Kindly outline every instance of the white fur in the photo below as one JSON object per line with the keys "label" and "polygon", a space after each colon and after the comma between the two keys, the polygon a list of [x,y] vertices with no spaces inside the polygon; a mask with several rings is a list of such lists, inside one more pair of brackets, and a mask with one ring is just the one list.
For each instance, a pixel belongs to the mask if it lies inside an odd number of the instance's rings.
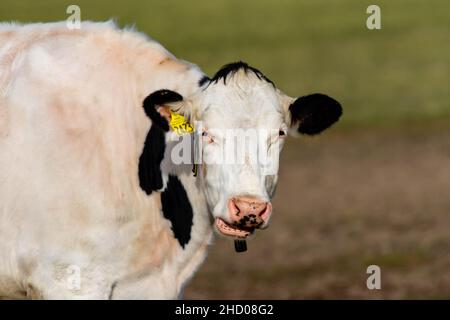
{"label": "white fur", "polygon": [[[244,157],[249,158],[249,153],[262,148],[264,152],[268,152],[269,147],[280,147],[275,151],[280,152],[284,144],[284,138],[279,138],[279,130],[287,131],[289,120],[285,102],[290,100],[270,83],[260,79],[254,73],[240,70],[226,78],[226,83],[222,80],[208,84],[191,96],[189,105],[196,109],[194,113],[208,135],[203,142],[203,159],[214,158],[225,144],[227,129],[240,130],[243,134],[248,133],[248,129],[257,131],[262,130],[272,131],[271,145],[267,145],[262,141],[257,141],[256,149],[246,148]],[[228,221],[227,203],[230,198],[240,196],[249,196],[270,202],[278,179],[276,167],[275,174],[265,175],[259,163],[246,162],[242,163],[221,164],[203,163],[204,169],[202,173],[206,172],[202,179],[207,200],[213,215]],[[208,139],[213,139],[214,143],[208,143]]]}
{"label": "white fur", "polygon": [[[157,43],[135,32],[118,30],[112,23],[83,23],[81,30],[68,30],[63,23],[20,25],[0,24],[0,297],[72,298],[175,298],[204,258],[207,245],[211,241],[212,230],[202,193],[195,186],[195,180],[186,175],[179,178],[184,182],[195,212],[191,241],[183,250],[172,235],[169,222],[161,216],[159,194],[146,195],[139,186],[137,164],[145,138],[151,124],[142,107],[142,101],[150,92],[166,87],[187,96],[198,88],[197,82],[204,75],[195,67],[176,59]],[[81,288],[69,286],[71,265],[79,266],[81,271]]]}
{"label": "white fur", "polygon": [[[167,156],[162,166],[165,175],[176,172],[186,190],[194,211],[191,239],[184,249],[173,236],[169,222],[161,214],[160,193],[154,192],[148,197],[139,186],[137,168],[145,137],[151,125],[142,107],[142,102],[147,95],[161,88],[177,91],[198,110],[189,110],[209,128],[239,127],[270,128],[276,130],[287,127],[283,95],[269,84],[249,74],[237,73],[224,84],[220,82],[200,89],[197,82],[204,75],[197,67],[176,59],[159,44],[134,31],[117,29],[114,24],[83,22],[81,30],[70,30],[62,23],[24,25],[0,24],[0,297],[29,298],[105,299],[110,298],[176,298],[205,257],[213,232],[209,207],[214,215],[225,219],[225,203],[230,196],[249,194],[269,200],[276,181],[275,175],[269,184],[253,166],[207,167],[208,173],[205,179],[192,177],[189,166],[170,167]],[[80,288],[71,286],[73,265],[80,269]],[[204,145],[204,154],[214,152],[213,146]]]}

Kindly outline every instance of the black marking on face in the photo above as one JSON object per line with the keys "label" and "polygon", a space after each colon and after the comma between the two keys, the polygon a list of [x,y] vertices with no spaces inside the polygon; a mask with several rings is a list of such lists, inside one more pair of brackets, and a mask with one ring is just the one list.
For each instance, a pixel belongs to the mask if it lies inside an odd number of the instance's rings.
{"label": "black marking on face", "polygon": [[235,221],[231,224],[236,227],[242,230],[247,230],[245,231],[253,232],[254,229],[258,229],[259,228],[263,225],[264,221],[262,219],[258,219],[256,215],[252,214],[249,215],[243,217],[238,220],[239,221]]}
{"label": "black marking on face", "polygon": [[302,134],[313,135],[319,133],[328,128],[338,120],[342,114],[342,107],[337,101],[327,95],[319,94],[312,94],[310,95],[304,96],[297,99],[291,104],[289,108],[292,118],[292,125],[298,125],[297,131]]}
{"label": "black marking on face", "polygon": [[163,130],[156,125],[152,125],[148,133],[145,141],[143,150],[139,159],[138,173],[140,186],[149,196],[154,191],[161,189],[163,185],[162,179],[162,175],[160,167],[161,161],[163,160],[165,148],[165,138]]}
{"label": "black marking on face", "polygon": [[198,83],[200,87],[201,87],[208,82],[210,82],[210,81],[209,77],[205,75],[206,76],[204,76],[200,79]]}
{"label": "black marking on face", "polygon": [[173,233],[175,237],[183,248],[190,241],[191,235],[191,230],[193,223],[193,211],[185,189],[179,179],[175,176],[169,175],[167,186],[161,195],[162,210],[165,218],[171,221]]}
{"label": "black marking on face", "polygon": [[218,83],[222,79],[225,85],[228,77],[233,75],[240,70],[244,70],[245,74],[250,72],[257,76],[258,79],[265,81],[271,84],[275,87],[274,83],[263,74],[262,72],[255,68],[250,66],[246,63],[241,61],[236,62],[225,65],[215,74],[213,78],[209,79],[209,83]]}

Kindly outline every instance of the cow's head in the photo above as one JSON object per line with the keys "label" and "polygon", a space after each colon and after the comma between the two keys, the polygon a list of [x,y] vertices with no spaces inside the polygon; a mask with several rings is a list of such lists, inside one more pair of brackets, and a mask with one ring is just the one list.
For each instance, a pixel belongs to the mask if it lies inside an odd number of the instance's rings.
{"label": "cow's head", "polygon": [[199,84],[199,90],[191,97],[183,97],[178,93],[168,90],[160,90],[149,96],[154,105],[154,109],[146,110],[153,122],[165,130],[170,130],[168,124],[173,113],[180,114],[196,125],[201,142],[200,146],[203,162],[200,166],[199,177],[202,181],[206,197],[218,231],[222,234],[245,239],[255,228],[263,228],[268,225],[272,212],[271,200],[274,194],[278,178],[278,155],[289,132],[295,131],[301,134],[312,135],[320,133],[338,120],[342,112],[341,106],[337,101],[323,94],[313,94],[295,98],[288,97],[276,88],[274,84],[259,71],[241,62],[225,65],[213,78],[203,78]]}

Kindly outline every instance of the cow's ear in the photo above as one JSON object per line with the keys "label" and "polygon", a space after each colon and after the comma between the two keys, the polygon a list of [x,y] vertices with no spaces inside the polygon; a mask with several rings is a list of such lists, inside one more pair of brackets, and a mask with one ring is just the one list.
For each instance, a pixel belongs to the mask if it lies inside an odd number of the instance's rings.
{"label": "cow's ear", "polygon": [[157,125],[165,131],[169,131],[169,123],[171,119],[171,111],[182,115],[188,115],[189,113],[188,107],[190,104],[188,101],[184,100],[182,96],[177,92],[165,89],[163,89],[154,92],[145,98],[143,105],[145,112],[152,121],[152,123]]}
{"label": "cow's ear", "polygon": [[297,99],[289,105],[289,110],[291,117],[291,125],[296,128],[298,132],[302,134],[313,135],[317,134],[328,128],[338,120],[342,113],[342,107],[336,100],[326,95],[317,93],[297,98]]}

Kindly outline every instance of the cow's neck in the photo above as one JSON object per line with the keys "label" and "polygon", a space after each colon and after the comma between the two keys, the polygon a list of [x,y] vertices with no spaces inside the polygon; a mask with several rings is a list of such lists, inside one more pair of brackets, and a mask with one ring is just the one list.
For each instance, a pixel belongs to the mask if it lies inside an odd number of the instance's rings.
{"label": "cow's neck", "polygon": [[[160,240],[156,240],[155,245],[160,245],[164,254],[163,262],[171,268],[176,268],[175,272],[178,276],[178,282],[181,287],[198,267],[206,255],[207,247],[213,236],[212,219],[208,211],[206,200],[202,189],[200,177],[194,177],[192,173],[192,164],[173,164],[171,154],[178,141],[173,141],[174,132],[165,133],[154,124],[150,124],[150,129],[147,133],[146,141],[139,160],[139,185],[146,195],[148,207],[160,207],[159,212],[149,211],[156,215],[151,222],[162,226],[161,234],[169,234],[170,243],[162,245]],[[167,70],[165,76],[161,77],[157,88],[151,88],[147,86],[142,90],[147,95],[158,89],[165,88],[179,92],[182,96],[188,96],[198,89],[198,81],[205,75],[197,69],[176,61],[181,67]],[[144,76],[152,74],[149,69],[147,73],[140,69]],[[149,78],[149,84],[155,81]],[[159,260],[150,264],[159,264]],[[164,83],[167,79],[171,79],[168,83]],[[189,135],[184,138],[190,139]]]}

